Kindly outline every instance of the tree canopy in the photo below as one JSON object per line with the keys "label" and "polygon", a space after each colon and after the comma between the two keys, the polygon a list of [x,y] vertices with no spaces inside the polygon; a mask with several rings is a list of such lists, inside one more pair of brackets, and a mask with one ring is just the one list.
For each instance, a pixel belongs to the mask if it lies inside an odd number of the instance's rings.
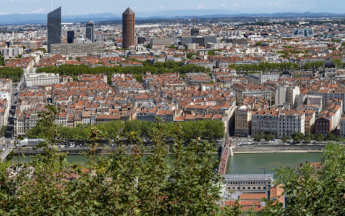
{"label": "tree canopy", "polygon": [[11,79],[15,82],[19,81],[21,77],[23,74],[23,70],[20,68],[16,68],[2,67],[4,68],[0,68],[0,77],[2,78]]}
{"label": "tree canopy", "polygon": [[345,162],[344,155],[345,147],[336,143],[329,143],[326,147],[323,155],[324,163],[321,164],[321,169],[317,169],[309,164],[305,164],[296,171],[294,168],[288,168],[284,169],[280,168],[276,170],[276,184],[283,184],[284,194],[287,199],[286,207],[281,209],[281,205],[272,206],[266,209],[264,215],[345,215],[345,207],[344,203],[345,191],[345,180],[344,182]]}
{"label": "tree canopy", "polygon": [[53,123],[58,112],[53,106],[47,111],[40,113],[40,119],[37,124],[45,128],[40,137],[46,140],[38,147],[43,148],[44,152],[34,156],[29,164],[16,164],[17,173],[15,177],[8,175],[5,169],[9,164],[1,163],[0,170],[1,187],[0,194],[0,213],[6,215],[239,215],[240,205],[230,208],[221,208],[219,204],[222,178],[215,170],[217,163],[211,162],[211,155],[214,145],[206,141],[201,142],[193,138],[186,147],[180,124],[171,125],[174,131],[178,131],[174,137],[176,141],[170,148],[170,156],[167,152],[167,146],[164,142],[166,135],[163,125],[159,122],[153,126],[152,135],[153,145],[151,149],[152,154],[144,157],[143,152],[144,146],[139,143],[130,147],[132,154],[126,155],[127,146],[119,145],[115,151],[109,150],[107,157],[97,157],[94,150],[99,146],[98,142],[106,133],[103,128],[92,127],[89,138],[91,150],[85,154],[89,161],[86,165],[74,164],[69,166],[66,161],[66,155],[58,151],[54,146],[58,141],[60,136],[58,126]]}
{"label": "tree canopy", "polygon": [[0,66],[5,66],[5,63],[4,59],[2,55],[0,55]]}
{"label": "tree canopy", "polygon": [[[65,127],[61,126],[57,126],[57,130],[63,140],[76,140],[83,141],[87,140],[91,133],[91,129],[95,127],[104,132],[104,136],[109,139],[116,140],[119,135],[123,137],[130,137],[131,132],[135,132],[139,137],[153,139],[153,131],[158,123],[139,121],[141,120],[125,121],[115,121],[104,124],[99,124],[94,126],[86,125],[79,125],[74,128]],[[209,120],[203,120],[201,121],[188,121],[179,123],[179,124],[184,135],[184,139],[189,141],[191,140],[200,138],[204,140],[212,141],[223,138],[225,129],[223,121]],[[172,138],[178,133],[175,129],[176,123],[172,122],[159,123],[169,139]],[[26,133],[26,137],[31,138],[36,138],[42,136],[45,132],[45,128],[38,124]]]}
{"label": "tree canopy", "polygon": [[57,73],[60,75],[77,76],[81,74],[102,74],[111,75],[115,73],[130,74],[144,74],[149,71],[154,74],[174,73],[177,72],[183,74],[191,72],[205,72],[209,71],[204,67],[195,65],[186,65],[182,66],[181,63],[173,62],[174,61],[169,61],[164,63],[158,62],[152,64],[147,62],[143,62],[143,67],[127,67],[123,68],[119,66],[111,67],[89,67],[86,65],[64,65],[53,67],[45,67],[39,68],[35,71],[38,73],[46,72],[47,73]]}

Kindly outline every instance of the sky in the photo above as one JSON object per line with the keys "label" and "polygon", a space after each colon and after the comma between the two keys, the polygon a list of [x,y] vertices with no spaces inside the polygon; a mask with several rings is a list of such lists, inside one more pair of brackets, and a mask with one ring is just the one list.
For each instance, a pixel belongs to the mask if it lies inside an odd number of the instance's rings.
{"label": "sky", "polygon": [[[174,1],[166,0],[53,0],[53,9],[62,6],[62,15],[81,15],[103,13],[112,13],[119,15],[128,7],[135,11],[138,16],[142,15],[145,16],[159,12],[171,10],[206,10],[215,9],[228,10],[231,14],[250,13],[270,13],[293,12],[322,12],[345,13],[345,0],[172,0]],[[0,15],[21,13],[22,14],[46,14],[51,11],[51,0],[0,0]]]}

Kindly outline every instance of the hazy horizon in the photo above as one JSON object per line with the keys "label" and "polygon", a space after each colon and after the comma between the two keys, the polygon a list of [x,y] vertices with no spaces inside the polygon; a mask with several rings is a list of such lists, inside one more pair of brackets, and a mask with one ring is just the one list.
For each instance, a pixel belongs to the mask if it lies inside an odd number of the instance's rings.
{"label": "hazy horizon", "polygon": [[[339,13],[344,13],[345,1],[333,0],[326,1],[316,0],[243,0],[240,2],[236,1],[212,0],[214,1],[200,0],[178,0],[172,1],[150,0],[143,1],[141,0],[131,0],[130,2],[126,2],[117,0],[101,0],[97,1],[81,0],[53,0],[53,9],[57,8],[61,6],[63,15],[81,15],[105,13],[111,13],[119,15],[128,7],[134,10],[138,16],[146,16],[152,13],[153,15],[163,11],[178,10],[226,10],[233,14],[254,13],[269,13],[267,14],[275,13],[294,12],[299,13],[308,12],[312,12],[316,13],[320,12]],[[15,14],[48,14],[51,10],[51,0],[0,0],[2,6],[0,9],[0,15]]]}

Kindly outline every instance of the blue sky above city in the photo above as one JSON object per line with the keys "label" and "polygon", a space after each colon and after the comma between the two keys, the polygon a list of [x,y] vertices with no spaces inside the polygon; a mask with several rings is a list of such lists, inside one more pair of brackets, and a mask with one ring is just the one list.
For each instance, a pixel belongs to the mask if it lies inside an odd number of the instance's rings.
{"label": "blue sky above city", "polygon": [[[246,13],[269,13],[292,12],[322,12],[345,13],[345,0],[258,0],[235,0],[176,0],[172,1],[160,0],[102,0],[53,0],[53,9],[62,6],[62,15],[73,15],[103,13],[113,13],[119,15],[129,6],[139,15],[147,15],[151,13],[170,10],[206,10],[215,9],[228,10],[231,14]],[[51,9],[51,0],[0,0],[0,15],[21,13],[24,14],[29,14],[33,13],[38,14],[47,14]]]}

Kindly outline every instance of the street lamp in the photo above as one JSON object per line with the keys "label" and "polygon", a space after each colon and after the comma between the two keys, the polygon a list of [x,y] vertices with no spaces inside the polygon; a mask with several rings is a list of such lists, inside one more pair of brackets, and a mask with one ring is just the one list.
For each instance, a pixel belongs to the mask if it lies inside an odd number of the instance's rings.
{"label": "street lamp", "polygon": [[265,173],[265,168],[257,168],[259,169],[263,169],[264,171],[264,175]]}

